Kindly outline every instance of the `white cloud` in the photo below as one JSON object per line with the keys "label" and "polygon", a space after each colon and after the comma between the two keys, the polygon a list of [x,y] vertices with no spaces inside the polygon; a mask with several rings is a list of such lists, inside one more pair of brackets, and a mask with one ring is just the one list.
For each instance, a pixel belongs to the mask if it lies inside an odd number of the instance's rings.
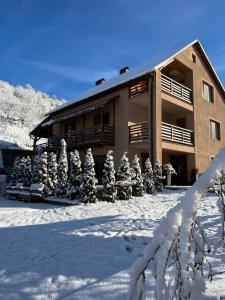
{"label": "white cloud", "polygon": [[11,58],[8,57],[6,58],[14,61],[18,63],[26,64],[55,74],[61,77],[75,81],[84,82],[92,82],[98,79],[103,77],[108,79],[113,77],[116,76],[117,70],[94,70],[77,67],[66,66],[62,65],[47,63],[42,62],[38,61],[34,61],[25,59]]}

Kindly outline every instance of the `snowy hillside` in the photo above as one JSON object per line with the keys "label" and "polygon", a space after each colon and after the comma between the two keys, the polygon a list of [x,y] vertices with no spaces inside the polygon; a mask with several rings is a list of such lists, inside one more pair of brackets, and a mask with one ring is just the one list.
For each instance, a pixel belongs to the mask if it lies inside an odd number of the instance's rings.
{"label": "snowy hillside", "polygon": [[48,95],[39,91],[34,90],[30,85],[22,86],[17,86],[15,87],[3,81],[0,81],[0,140],[4,140],[16,143],[21,146],[25,147],[29,147],[32,145],[32,141],[29,137],[29,133],[34,127],[38,123],[39,123],[46,113],[50,110],[64,102],[65,101],[54,98],[49,97]]}

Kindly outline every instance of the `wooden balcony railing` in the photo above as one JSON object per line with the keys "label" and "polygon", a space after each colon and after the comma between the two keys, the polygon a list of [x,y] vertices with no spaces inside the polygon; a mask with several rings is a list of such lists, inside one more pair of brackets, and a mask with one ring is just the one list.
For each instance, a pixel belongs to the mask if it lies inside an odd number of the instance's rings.
{"label": "wooden balcony railing", "polygon": [[143,122],[145,123],[141,123],[129,126],[129,142],[132,143],[137,143],[144,142],[149,140],[149,123],[147,122]]}
{"label": "wooden balcony railing", "polygon": [[179,83],[163,74],[161,74],[161,87],[162,91],[166,92],[186,102],[191,103],[192,103],[192,90]]}
{"label": "wooden balcony railing", "polygon": [[48,150],[55,150],[60,148],[60,143],[61,139],[65,139],[68,148],[78,148],[87,147],[93,145],[104,144],[113,145],[114,143],[114,127],[107,125],[101,125],[103,126],[98,126],[89,128],[84,131],[75,133],[67,134],[66,134],[61,137],[59,137],[53,136],[49,138],[47,143],[41,145],[42,148]]}
{"label": "wooden balcony railing", "polygon": [[195,145],[194,144],[194,132],[190,130],[176,126],[166,123],[162,122],[161,127],[161,135],[163,140],[172,142],[179,143],[191,146]]}

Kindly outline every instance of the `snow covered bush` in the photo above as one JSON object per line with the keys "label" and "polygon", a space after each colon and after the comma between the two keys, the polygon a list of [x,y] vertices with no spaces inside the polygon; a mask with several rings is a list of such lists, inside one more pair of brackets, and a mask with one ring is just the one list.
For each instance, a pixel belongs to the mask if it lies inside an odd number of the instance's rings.
{"label": "snow covered bush", "polygon": [[67,191],[67,197],[71,199],[76,199],[80,198],[80,194],[81,176],[82,170],[81,166],[81,162],[80,158],[79,151],[75,150],[76,151],[70,152],[70,168],[69,179],[69,183]]}
{"label": "snow covered bush", "polygon": [[152,167],[152,165],[149,158],[147,158],[145,162],[144,177],[144,184],[146,192],[146,193],[150,194],[154,193],[155,188],[154,179],[154,175]]}
{"label": "snow covered bush", "polygon": [[83,172],[81,188],[82,200],[85,203],[95,203],[97,200],[97,194],[96,183],[97,183],[95,171],[95,165],[91,149],[90,147],[87,151],[85,158],[84,167],[84,172]]}
{"label": "snow covered bush", "polygon": [[47,168],[47,174],[48,174],[46,182],[46,190],[48,195],[51,195],[56,193],[57,181],[57,173],[58,169],[57,160],[57,155],[52,152],[49,155],[48,163]]}
{"label": "snow covered bush", "polygon": [[117,198],[121,200],[128,200],[131,198],[132,194],[131,178],[131,174],[129,162],[127,155],[127,152],[125,152],[122,157],[121,159],[119,168],[117,174],[117,181],[116,183],[118,187],[117,190]]}
{"label": "snow covered bush", "polygon": [[66,147],[66,143],[64,139],[62,139],[61,142],[61,149],[59,159],[57,177],[57,187],[56,191],[58,196],[61,196],[66,195],[67,190],[68,178],[68,164]]}
{"label": "snow covered bush", "polygon": [[108,151],[104,165],[102,180],[103,187],[102,200],[109,202],[115,202],[116,196],[116,190],[114,185],[115,183],[115,174],[114,163],[112,153],[112,151]]}
{"label": "snow covered bush", "polygon": [[[208,169],[199,179],[196,183],[187,190],[185,195],[181,198],[179,203],[173,209],[169,210],[161,225],[156,229],[150,244],[145,249],[144,255],[136,261],[131,269],[131,281],[128,299],[145,299],[145,293],[147,281],[145,282],[147,268],[151,268],[155,282],[155,298],[169,300],[176,299],[183,300],[188,299],[193,300],[202,299],[206,299],[205,292],[206,282],[211,282],[215,275],[225,274],[224,270],[216,272],[216,268],[213,272],[211,263],[212,259],[212,255],[216,255],[216,252],[212,252],[213,245],[210,245],[209,240],[200,219],[197,214],[202,197],[214,181],[215,176],[219,178],[223,176],[222,172],[225,168],[225,147],[212,162]],[[221,229],[217,234],[222,242],[224,239],[224,187],[221,186],[219,194],[219,209],[221,217]],[[223,248],[225,243],[220,243]],[[210,228],[211,233],[214,228]]]}
{"label": "snow covered bush", "polygon": [[160,192],[164,191],[163,190],[163,181],[165,178],[162,174],[162,169],[161,162],[158,160],[157,159],[154,165],[154,179],[155,189]]}
{"label": "snow covered bush", "polygon": [[132,163],[131,175],[131,179],[133,183],[132,186],[132,195],[135,196],[143,196],[144,188],[143,184],[143,180],[142,176],[141,169],[139,162],[139,159],[136,154]]}
{"label": "snow covered bush", "polygon": [[163,176],[164,174],[167,179],[167,185],[171,185],[171,182],[172,174],[177,175],[177,174],[175,170],[171,164],[170,163],[166,163],[168,164],[163,165],[162,169],[163,171]]}

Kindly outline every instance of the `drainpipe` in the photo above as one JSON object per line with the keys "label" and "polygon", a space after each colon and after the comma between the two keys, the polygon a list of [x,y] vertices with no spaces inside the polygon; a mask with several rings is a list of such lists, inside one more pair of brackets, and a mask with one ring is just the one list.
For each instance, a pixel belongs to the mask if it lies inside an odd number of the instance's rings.
{"label": "drainpipe", "polygon": [[153,167],[154,161],[154,147],[153,143],[154,139],[154,123],[153,125],[154,119],[154,105],[153,100],[156,100],[154,99],[153,98],[153,91],[154,87],[153,86],[155,79],[155,70],[152,74],[151,72],[151,77],[150,94],[150,150],[151,155],[150,159]]}

